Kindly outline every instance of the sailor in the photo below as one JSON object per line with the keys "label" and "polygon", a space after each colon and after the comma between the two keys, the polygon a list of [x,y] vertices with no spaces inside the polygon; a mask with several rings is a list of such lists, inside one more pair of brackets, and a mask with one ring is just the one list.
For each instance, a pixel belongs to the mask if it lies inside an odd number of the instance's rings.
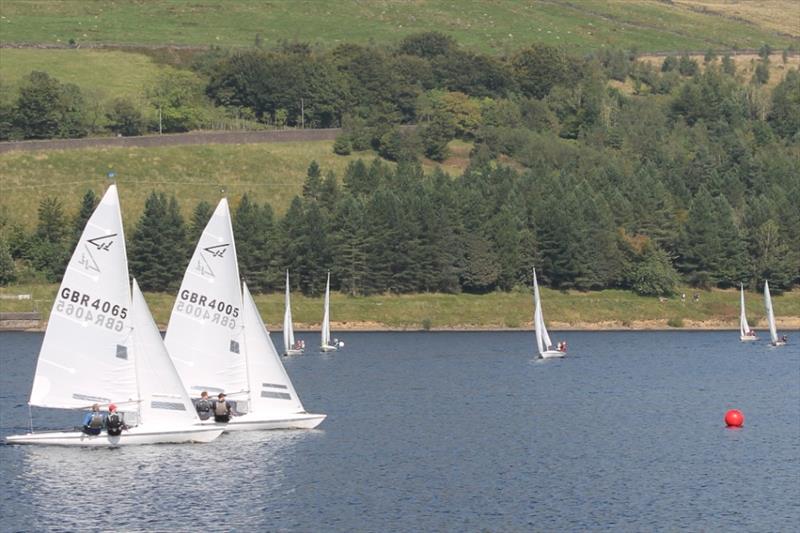
{"label": "sailor", "polygon": [[210,399],[207,391],[203,391],[201,394],[201,398],[197,401],[195,405],[198,415],[201,420],[206,420],[210,418],[212,413],[213,403]]}
{"label": "sailor", "polygon": [[86,435],[99,435],[105,423],[105,415],[99,411],[99,405],[95,403],[92,406],[92,410],[84,416],[82,430]]}
{"label": "sailor", "polygon": [[227,423],[229,421],[232,414],[232,407],[230,402],[226,401],[225,394],[221,392],[218,396],[218,400],[215,401],[213,410],[215,422]]}
{"label": "sailor", "polygon": [[123,429],[127,429],[123,422],[122,417],[118,412],[116,405],[110,404],[108,408],[109,409],[109,413],[106,419],[106,425],[108,436],[119,436]]}

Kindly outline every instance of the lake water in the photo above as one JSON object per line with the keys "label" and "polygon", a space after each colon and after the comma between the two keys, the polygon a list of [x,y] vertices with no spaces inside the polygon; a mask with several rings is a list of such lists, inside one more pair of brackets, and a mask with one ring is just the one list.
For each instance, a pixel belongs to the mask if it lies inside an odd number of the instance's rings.
{"label": "lake water", "polygon": [[[531,333],[518,332],[430,333],[346,333],[346,350],[331,355],[309,354],[284,361],[307,410],[329,414],[318,430],[235,433],[204,445],[165,445],[93,450],[0,445],[0,531],[115,530],[361,531],[704,530],[789,531],[800,521],[800,334],[790,331],[791,345],[778,349],[739,342],[736,332],[570,332],[553,336],[568,339],[571,355],[563,360],[533,361]],[[26,403],[42,335],[35,333],[1,333],[0,338],[0,437],[25,431],[29,423]],[[79,424],[78,413],[34,408],[34,427],[55,430]],[[722,418],[729,408],[740,408],[746,417],[743,429],[725,429]],[[318,336],[300,334],[312,346]]]}

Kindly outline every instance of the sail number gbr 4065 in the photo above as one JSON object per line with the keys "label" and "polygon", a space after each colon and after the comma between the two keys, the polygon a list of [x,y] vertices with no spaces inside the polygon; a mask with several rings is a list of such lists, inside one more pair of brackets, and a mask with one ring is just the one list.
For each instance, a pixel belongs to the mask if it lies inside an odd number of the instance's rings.
{"label": "sail number gbr 4065", "polygon": [[223,301],[224,300],[211,299],[204,295],[184,289],[179,293],[179,300],[176,305],[177,311],[198,319],[207,320],[211,322],[233,330],[236,326],[236,319],[239,315],[239,308]]}
{"label": "sail number gbr 4065", "polygon": [[121,332],[124,327],[124,320],[127,316],[127,308],[99,298],[95,298],[88,294],[67,287],[63,287],[55,303],[55,311],[70,318],[90,323],[114,331]]}

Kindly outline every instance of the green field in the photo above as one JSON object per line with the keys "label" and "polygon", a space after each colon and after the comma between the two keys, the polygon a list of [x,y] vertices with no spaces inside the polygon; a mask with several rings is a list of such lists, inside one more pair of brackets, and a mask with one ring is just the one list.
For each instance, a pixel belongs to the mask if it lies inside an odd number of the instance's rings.
{"label": "green field", "polygon": [[[335,329],[420,329],[427,327],[434,329],[463,328],[467,329],[530,328],[532,317],[532,297],[527,291],[481,295],[422,294],[393,296],[350,297],[336,293],[332,295],[332,319]],[[548,324],[554,328],[664,328],[682,323],[684,327],[719,327],[738,328],[739,296],[736,290],[701,291],[699,302],[692,302],[691,289],[686,289],[687,301],[683,304],[677,296],[662,303],[656,298],[638,296],[628,291],[610,290],[595,292],[564,292],[542,289],[542,297]],[[0,294],[33,294],[33,301],[0,300],[0,311],[39,311],[47,317],[58,286],[43,285],[17,285],[0,289]],[[297,293],[292,300],[293,318],[300,329],[318,329],[322,314],[322,298],[305,298]],[[774,306],[780,325],[796,328],[800,326],[800,289],[774,298]],[[256,301],[269,328],[279,329],[283,315],[283,293],[256,295]],[[168,321],[175,294],[149,293],[146,298],[158,323],[164,326]],[[764,311],[762,295],[749,292],[747,299],[750,323],[764,329]]]}
{"label": "green field", "polygon": [[785,20],[798,12],[797,4],[789,0],[766,1],[746,19],[726,15],[725,9],[709,9],[708,2],[666,2],[655,0],[496,0],[492,2],[440,0],[374,0],[286,0],[259,2],[252,0],[156,0],[145,2],[115,2],[75,0],[3,0],[0,39],[5,43],[45,43],[66,45],[71,39],[79,44],[105,43],[130,45],[251,46],[258,34],[266,47],[284,40],[300,40],[329,48],[343,42],[368,43],[392,43],[411,33],[435,30],[448,33],[469,48],[502,53],[539,41],[586,51],[606,46],[647,51],[718,48],[756,48],[766,42],[779,49],[786,46],[800,35],[795,23],[777,29],[771,19],[760,17],[759,12],[782,13]]}
{"label": "green field", "polygon": [[126,97],[135,102],[142,100],[148,87],[153,85],[159,74],[174,71],[172,67],[157,64],[150,58],[142,54],[113,50],[84,49],[80,50],[62,49],[1,49],[0,78],[5,86],[4,90],[15,94],[20,81],[34,70],[46,72],[63,83],[72,83],[77,85],[91,101],[100,103],[116,97]]}

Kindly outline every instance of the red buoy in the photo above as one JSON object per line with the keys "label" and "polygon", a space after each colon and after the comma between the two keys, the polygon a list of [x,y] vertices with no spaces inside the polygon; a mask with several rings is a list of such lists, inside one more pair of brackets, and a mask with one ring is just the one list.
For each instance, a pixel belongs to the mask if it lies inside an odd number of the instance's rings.
{"label": "red buoy", "polygon": [[725,415],[725,422],[728,427],[742,427],[744,420],[744,416],[739,410],[733,409],[728,411]]}

